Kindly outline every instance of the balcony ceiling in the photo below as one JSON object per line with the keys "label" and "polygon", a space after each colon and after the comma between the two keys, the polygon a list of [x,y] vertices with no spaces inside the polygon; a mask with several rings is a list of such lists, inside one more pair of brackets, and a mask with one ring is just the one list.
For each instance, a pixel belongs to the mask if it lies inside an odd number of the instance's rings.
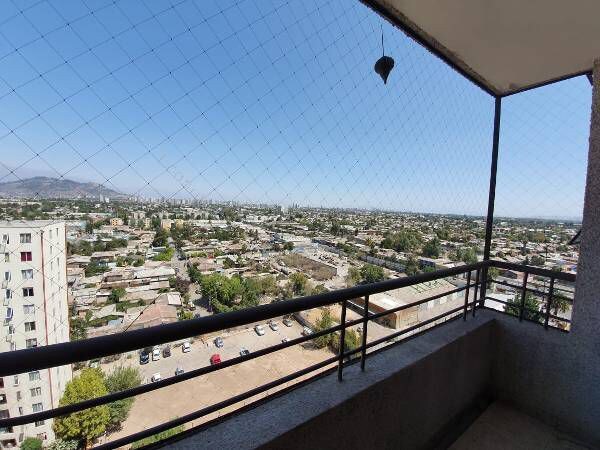
{"label": "balcony ceiling", "polygon": [[[367,4],[429,48],[473,81],[492,94],[505,95],[546,83],[591,71],[594,59],[600,57],[600,0],[366,0],[362,0]],[[402,55],[394,55],[399,65]]]}

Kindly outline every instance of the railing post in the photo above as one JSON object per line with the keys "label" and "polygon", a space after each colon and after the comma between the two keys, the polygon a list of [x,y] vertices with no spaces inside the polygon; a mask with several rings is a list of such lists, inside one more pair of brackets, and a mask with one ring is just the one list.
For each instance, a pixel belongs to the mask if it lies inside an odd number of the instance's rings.
{"label": "railing post", "polygon": [[465,295],[464,306],[463,317],[463,321],[466,321],[468,310],[468,304],[469,294],[471,286],[470,287],[471,279],[471,271],[468,271],[467,276],[467,280],[466,285],[467,287]]}
{"label": "railing post", "polygon": [[346,310],[347,302],[345,299],[342,303],[341,322],[342,327],[340,333],[340,337],[338,359],[338,381],[342,381],[343,371],[343,361],[345,349],[345,342],[346,320]]}
{"label": "railing post", "polygon": [[556,278],[552,277],[551,276],[550,281],[548,296],[546,307],[546,312],[545,321],[544,325],[545,329],[548,329],[550,314],[552,302],[555,279]]}
{"label": "railing post", "polygon": [[519,320],[522,321],[524,317],[525,307],[526,292],[528,277],[528,272],[525,272],[522,287],[522,295],[520,309]]}
{"label": "railing post", "polygon": [[367,337],[367,333],[369,310],[369,297],[368,293],[365,297],[364,308],[363,322],[362,337],[361,360],[360,366],[362,371],[365,371],[366,351]]}
{"label": "railing post", "polygon": [[476,274],[475,286],[472,311],[472,316],[475,317],[478,296],[479,292],[479,288],[480,276],[481,269],[477,269]]}

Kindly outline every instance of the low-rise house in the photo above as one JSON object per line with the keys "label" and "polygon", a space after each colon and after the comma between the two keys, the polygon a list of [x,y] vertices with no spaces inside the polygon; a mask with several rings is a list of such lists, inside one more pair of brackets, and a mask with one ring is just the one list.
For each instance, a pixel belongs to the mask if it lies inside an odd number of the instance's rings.
{"label": "low-rise house", "polygon": [[[176,322],[178,320],[176,307],[165,304],[152,304],[143,308],[143,314],[141,311],[131,314],[129,309],[124,319],[124,326],[130,330],[147,328],[164,324]],[[140,308],[131,308],[135,310]]]}
{"label": "low-rise house", "polygon": [[164,304],[173,306],[177,307],[182,305],[181,293],[175,291],[174,292],[170,292],[159,294],[156,299],[155,304]]}

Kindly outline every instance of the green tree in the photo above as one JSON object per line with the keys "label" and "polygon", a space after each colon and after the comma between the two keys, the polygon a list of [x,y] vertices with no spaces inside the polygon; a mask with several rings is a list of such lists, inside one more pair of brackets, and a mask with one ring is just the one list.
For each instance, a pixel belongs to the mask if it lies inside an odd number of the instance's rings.
{"label": "green tree", "polygon": [[297,296],[305,295],[307,287],[308,279],[306,275],[300,272],[296,272],[290,275],[288,283],[292,293]]}
{"label": "green tree", "polygon": [[419,271],[419,265],[416,259],[413,255],[410,255],[406,261],[405,266],[405,272],[408,276],[412,276],[417,274]]}
{"label": "green tree", "polygon": [[359,268],[355,267],[350,267],[348,271],[348,273],[346,277],[346,283],[348,287],[350,287],[355,286],[355,285],[360,283],[362,279],[362,276]]}
{"label": "green tree", "polygon": [[87,332],[88,324],[86,320],[82,318],[78,317],[70,318],[70,340],[72,341],[86,339],[87,337]]}
{"label": "green tree", "polygon": [[[113,372],[105,377],[105,384],[109,393],[114,393],[133,388],[138,386],[142,383],[142,379],[138,369],[135,367],[117,367]],[[134,402],[134,398],[126,398],[108,404],[110,417],[110,420],[107,426],[108,430],[115,430],[120,428],[121,424],[125,421]]]}
{"label": "green tree", "polygon": [[[524,308],[524,318],[541,323],[544,321],[543,314],[540,310],[540,303],[534,295],[528,292],[525,297]],[[521,302],[522,299],[521,294],[516,294],[514,298],[507,303],[504,307],[505,312],[518,317],[520,316]]]}
{"label": "green tree", "polygon": [[490,288],[493,282],[493,280],[497,280],[500,273],[497,267],[489,267],[487,270],[487,287]]}
{"label": "green tree", "polygon": [[422,241],[420,234],[414,230],[405,229],[397,233],[393,233],[387,234],[381,243],[381,247],[393,249],[399,252],[410,252],[416,250]]}
{"label": "green tree", "polygon": [[530,264],[536,266],[544,266],[545,262],[545,259],[542,257],[538,255],[532,255],[532,256],[530,259]]}
{"label": "green tree", "polygon": [[559,313],[565,313],[569,310],[571,303],[567,297],[561,294],[556,294],[556,292],[553,296],[551,304],[551,308],[553,315],[558,316]]}
{"label": "green tree", "polygon": [[168,241],[168,235],[167,231],[162,228],[160,228],[156,231],[152,244],[153,247],[164,247],[167,245]]}
{"label": "green tree", "polygon": [[48,446],[48,450],[77,450],[78,446],[78,442],[75,440],[70,440],[56,439]]}
{"label": "green tree", "polygon": [[384,271],[382,267],[369,264],[365,264],[360,268],[361,282],[364,284],[375,283],[386,279]]}
{"label": "green tree", "polygon": [[[317,323],[315,324],[314,329],[315,332],[319,332],[330,328],[334,326],[333,318],[329,309],[325,307],[322,311],[321,316]],[[331,333],[318,337],[313,340],[314,345],[318,348],[324,348],[331,344],[332,337]]]}
{"label": "green tree", "polygon": [[109,303],[118,303],[126,294],[127,293],[125,289],[121,287],[111,289],[108,299]]}
{"label": "green tree", "polygon": [[[93,440],[105,432],[110,422],[110,408],[106,405],[102,405],[57,418],[54,422],[54,430],[57,436],[62,439],[82,441],[85,448],[89,447]],[[82,370],[81,374],[67,383],[62,397],[59,402],[59,406],[69,405],[108,394],[102,373],[99,369],[86,368]]]}
{"label": "green tree", "polygon": [[441,247],[439,239],[437,237],[430,240],[423,246],[422,251],[422,255],[429,258],[439,258],[441,251]]}
{"label": "green tree", "polygon": [[38,438],[28,437],[26,438],[25,438],[21,444],[21,450],[42,450],[42,440]]}
{"label": "green tree", "polygon": [[[351,329],[346,329],[344,339],[344,352],[348,352],[357,348],[361,345],[359,336],[357,332]],[[340,334],[336,332],[336,336],[331,338],[330,344],[331,350],[335,353],[339,353]],[[357,357],[356,353],[353,357]]]}
{"label": "green tree", "polygon": [[467,264],[473,264],[477,262],[477,250],[473,247],[469,248],[457,249],[455,254],[454,259],[458,261],[462,261]]}

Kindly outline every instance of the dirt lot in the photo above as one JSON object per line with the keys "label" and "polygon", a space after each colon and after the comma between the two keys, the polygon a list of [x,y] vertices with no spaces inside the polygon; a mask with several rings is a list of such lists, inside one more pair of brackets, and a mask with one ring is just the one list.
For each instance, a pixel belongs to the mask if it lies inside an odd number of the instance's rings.
{"label": "dirt lot", "polygon": [[[289,348],[231,367],[197,378],[166,387],[137,397],[128,418],[121,431],[108,436],[109,441],[159,424],[229,398],[233,396],[334,356],[330,351],[294,346]],[[224,360],[238,355],[241,348],[245,348],[251,351],[279,343],[283,337],[295,338],[300,336],[301,327],[296,323],[290,328],[284,326],[279,321],[279,330],[273,331],[264,323],[265,336],[258,336],[252,328],[236,332],[231,335],[223,335],[224,346],[218,349],[212,341],[195,340],[190,353],[183,354],[180,348],[174,348],[172,356],[140,366],[137,359],[124,360],[116,364],[129,364],[138,366],[147,382],[153,373],[159,372],[163,378],[173,375],[176,367],[181,367],[188,371],[194,368],[207,365],[211,354],[219,353]],[[187,426],[194,426],[252,402],[253,398],[197,420]],[[102,367],[106,371],[110,371],[111,367]],[[275,388],[266,393],[275,392]]]}

